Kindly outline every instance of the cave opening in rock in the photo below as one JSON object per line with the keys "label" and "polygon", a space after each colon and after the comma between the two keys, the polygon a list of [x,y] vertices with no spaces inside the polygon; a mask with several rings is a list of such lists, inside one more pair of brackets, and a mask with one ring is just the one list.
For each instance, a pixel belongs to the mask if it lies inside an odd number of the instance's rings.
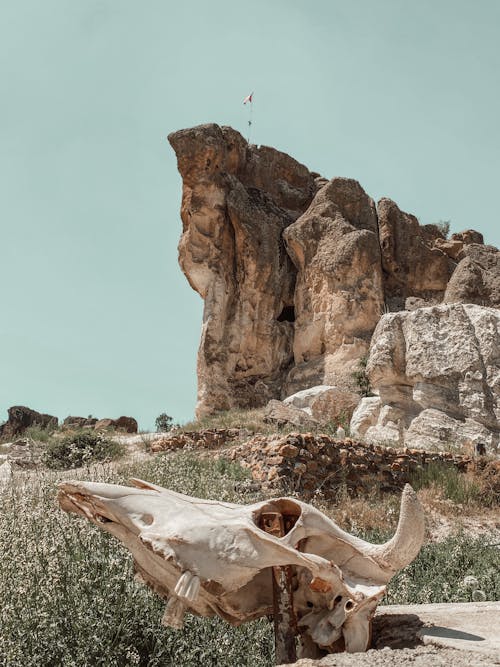
{"label": "cave opening in rock", "polygon": [[280,322],[286,321],[290,322],[294,322],[295,320],[295,311],[294,306],[284,306],[284,307],[277,319]]}

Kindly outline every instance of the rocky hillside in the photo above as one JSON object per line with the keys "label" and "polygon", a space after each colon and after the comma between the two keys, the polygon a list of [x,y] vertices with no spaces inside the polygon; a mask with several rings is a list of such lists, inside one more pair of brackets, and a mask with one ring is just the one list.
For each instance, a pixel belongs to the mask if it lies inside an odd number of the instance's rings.
{"label": "rocky hillside", "polygon": [[179,247],[179,263],[190,284],[204,298],[204,315],[198,358],[198,415],[234,408],[258,407],[319,385],[342,392],[359,391],[353,376],[361,358],[370,355],[367,371],[375,395],[357,407],[353,429],[368,439],[421,445],[439,421],[442,432],[432,440],[439,445],[455,439],[497,446],[500,408],[500,254],[496,248],[484,244],[482,234],[471,229],[447,238],[438,225],[420,225],[416,217],[400,210],[395,202],[383,197],[376,205],[356,180],[336,177],[329,181],[275,148],[248,144],[236,130],[211,124],[175,132],[169,136],[183,181],[181,213],[183,231]]}

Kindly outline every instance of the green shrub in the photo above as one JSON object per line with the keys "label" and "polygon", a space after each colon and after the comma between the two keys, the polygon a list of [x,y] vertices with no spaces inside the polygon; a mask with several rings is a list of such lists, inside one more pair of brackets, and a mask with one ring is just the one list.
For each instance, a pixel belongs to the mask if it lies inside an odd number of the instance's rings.
{"label": "green shrub", "polygon": [[166,432],[170,431],[173,427],[173,418],[165,413],[161,413],[156,419],[155,422],[156,432]]}
{"label": "green shrub", "polygon": [[438,229],[443,235],[445,239],[447,239],[450,231],[451,220],[439,220],[438,222],[434,223],[435,225]]}
{"label": "green shrub", "polygon": [[108,439],[100,433],[89,431],[69,435],[61,439],[53,439],[48,443],[42,458],[43,463],[50,469],[65,469],[76,468],[93,462],[116,458],[122,454],[124,450],[123,446],[115,441]]}
{"label": "green shrub", "polygon": [[364,356],[359,359],[358,365],[358,369],[353,372],[352,375],[358,386],[362,397],[367,397],[372,396],[371,386],[366,370],[367,365],[368,361],[368,356]]}

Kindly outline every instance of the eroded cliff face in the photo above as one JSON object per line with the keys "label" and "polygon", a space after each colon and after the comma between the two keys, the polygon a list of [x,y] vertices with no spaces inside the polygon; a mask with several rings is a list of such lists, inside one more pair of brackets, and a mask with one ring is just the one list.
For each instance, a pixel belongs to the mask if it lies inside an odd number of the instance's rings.
{"label": "eroded cliff face", "polygon": [[284,390],[287,395],[316,384],[328,384],[348,388],[353,386],[352,372],[358,361],[368,350],[371,335],[383,311],[384,296],[375,204],[355,180],[343,178],[334,178],[320,189],[306,212],[283,232],[287,250],[298,272],[295,290],[294,365],[287,377]]}
{"label": "eroded cliff face", "polygon": [[206,125],[173,133],[168,139],[178,156],[178,167],[183,179],[181,214],[183,231],[179,246],[179,259],[181,267],[191,285],[204,299],[204,315],[198,359],[198,415],[234,407],[252,407],[261,405],[280,394],[283,380],[293,361],[293,314],[296,271],[285,249],[281,233],[308,208],[317,188],[313,175],[304,167],[287,155],[271,148],[249,146],[238,132],[226,127]]}
{"label": "eroded cliff face", "polygon": [[351,391],[356,388],[352,370],[369,349],[371,337],[384,312],[409,311],[441,303],[470,303],[498,307],[500,303],[500,252],[484,244],[480,234],[471,230],[446,239],[436,225],[421,226],[415,217],[400,210],[394,202],[384,198],[376,205],[356,180],[345,178],[324,179],[282,152],[269,147],[249,145],[236,130],[211,124],[175,132],[169,136],[183,181],[181,213],[183,231],[179,246],[179,263],[190,284],[204,298],[204,314],[198,360],[198,416],[235,407],[256,407],[316,385],[328,385]]}

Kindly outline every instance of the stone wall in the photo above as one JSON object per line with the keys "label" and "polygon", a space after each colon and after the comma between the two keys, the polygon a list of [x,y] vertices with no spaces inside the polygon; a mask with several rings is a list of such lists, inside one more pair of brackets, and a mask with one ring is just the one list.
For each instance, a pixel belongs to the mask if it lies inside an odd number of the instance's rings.
{"label": "stone wall", "polygon": [[335,499],[340,488],[346,487],[353,494],[367,493],[374,488],[385,492],[399,492],[410,479],[412,473],[431,463],[441,463],[453,466],[463,473],[473,462],[472,456],[461,456],[440,452],[428,452],[418,449],[398,449],[376,445],[369,445],[350,439],[339,441],[328,435],[317,435],[309,433],[293,433],[286,435],[257,435],[222,450],[218,448],[242,437],[238,429],[214,429],[195,433],[179,433],[168,436],[153,445],[153,451],[166,451],[184,448],[191,449],[196,448],[217,449],[219,456],[239,463],[250,470],[253,478],[266,492],[276,495],[299,494],[302,499],[309,499],[319,491],[326,498]]}

